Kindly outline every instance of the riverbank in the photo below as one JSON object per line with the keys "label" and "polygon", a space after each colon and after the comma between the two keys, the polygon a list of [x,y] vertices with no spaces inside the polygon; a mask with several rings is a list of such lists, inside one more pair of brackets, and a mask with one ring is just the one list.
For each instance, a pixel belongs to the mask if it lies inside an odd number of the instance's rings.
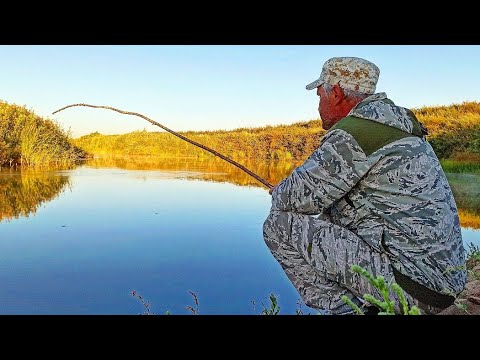
{"label": "riverbank", "polygon": [[440,313],[439,315],[480,315],[480,248],[477,246],[471,246],[468,252],[466,266],[467,266],[468,280],[465,290],[459,295],[454,305],[451,306]]}
{"label": "riverbank", "polygon": [[19,166],[38,167],[50,166],[50,167],[71,165],[82,159],[87,158],[87,153],[72,143],[70,135],[55,122],[49,119],[44,119],[25,107],[0,101],[0,167],[15,167]]}
{"label": "riverbank", "polygon": [[[185,136],[234,159],[295,160],[303,160],[310,155],[319,144],[321,138],[325,132],[321,126],[321,120],[317,119],[288,125],[269,126],[254,128],[242,128],[233,130],[201,131],[180,132]],[[439,158],[444,159],[448,158],[476,163],[480,163],[480,102],[465,102],[448,106],[426,107],[412,110],[429,131],[428,139]],[[74,139],[74,144],[92,154],[99,155],[150,155],[168,157],[181,157],[190,156],[203,157],[212,155],[203,150],[180,139],[169,133],[158,132],[138,131],[119,135],[103,135],[97,132]]]}

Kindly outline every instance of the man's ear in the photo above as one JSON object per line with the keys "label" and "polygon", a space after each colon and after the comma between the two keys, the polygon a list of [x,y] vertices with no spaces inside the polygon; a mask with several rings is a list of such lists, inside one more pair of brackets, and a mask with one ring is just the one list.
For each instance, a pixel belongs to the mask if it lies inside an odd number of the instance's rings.
{"label": "man's ear", "polygon": [[341,102],[345,96],[345,95],[342,88],[337,84],[334,84],[332,90],[334,91],[332,91],[334,95],[334,101],[335,105]]}

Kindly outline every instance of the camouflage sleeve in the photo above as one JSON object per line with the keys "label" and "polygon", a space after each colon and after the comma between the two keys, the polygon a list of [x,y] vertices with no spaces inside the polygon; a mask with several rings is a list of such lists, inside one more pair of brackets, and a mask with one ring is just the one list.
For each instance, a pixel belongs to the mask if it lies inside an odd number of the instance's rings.
{"label": "camouflage sleeve", "polygon": [[363,177],[370,167],[366,155],[352,136],[343,130],[337,129],[328,133],[323,137],[319,147],[315,150],[303,164],[298,167],[286,178],[279,183],[272,193],[272,210],[291,211],[308,214],[320,214],[334,202],[342,197]]}

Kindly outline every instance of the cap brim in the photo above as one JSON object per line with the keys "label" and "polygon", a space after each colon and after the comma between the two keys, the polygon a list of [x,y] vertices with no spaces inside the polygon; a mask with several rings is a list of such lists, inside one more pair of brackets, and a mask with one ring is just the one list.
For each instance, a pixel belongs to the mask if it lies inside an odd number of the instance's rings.
{"label": "cap brim", "polygon": [[324,83],[325,82],[319,79],[318,79],[313,82],[307,85],[306,88],[308,90],[312,90],[316,88]]}

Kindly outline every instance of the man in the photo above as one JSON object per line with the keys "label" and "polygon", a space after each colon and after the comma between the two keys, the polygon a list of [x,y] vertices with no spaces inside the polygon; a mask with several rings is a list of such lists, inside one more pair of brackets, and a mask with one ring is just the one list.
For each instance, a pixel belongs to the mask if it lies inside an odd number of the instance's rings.
{"label": "man", "polygon": [[[465,257],[456,205],[446,177],[432,148],[425,138],[426,130],[410,110],[396,105],[383,93],[375,93],[379,72],[378,66],[364,59],[352,57],[336,57],[325,62],[319,79],[308,85],[307,90],[316,89],[319,97],[319,111],[323,126],[327,131],[318,147],[301,166],[271,190],[272,204],[270,213],[264,224],[263,233],[266,244],[308,306],[335,314],[346,313],[350,309],[341,298],[343,294],[359,305],[363,305],[362,296],[368,292],[381,300],[381,295],[366,279],[351,271],[351,266],[357,264],[366,269],[374,276],[384,275],[386,282],[395,281],[404,289],[410,306],[416,305],[426,314],[435,314],[452,304],[455,298],[464,288],[466,280]],[[395,312],[402,313],[398,300]]]}

